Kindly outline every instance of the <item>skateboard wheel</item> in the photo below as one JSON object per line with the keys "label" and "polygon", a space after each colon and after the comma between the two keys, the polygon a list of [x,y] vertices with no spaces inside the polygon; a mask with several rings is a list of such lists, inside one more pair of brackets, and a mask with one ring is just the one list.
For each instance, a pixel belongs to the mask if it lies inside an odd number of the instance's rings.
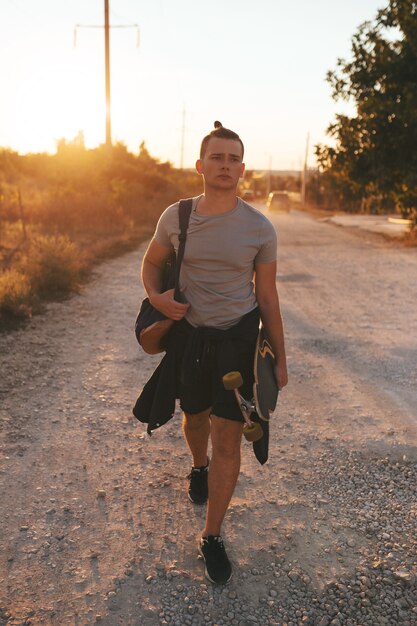
{"label": "skateboard wheel", "polygon": [[262,428],[260,424],[254,421],[250,427],[246,423],[243,429],[243,433],[247,441],[248,441],[252,442],[257,441],[262,438],[263,434]]}
{"label": "skateboard wheel", "polygon": [[223,376],[223,383],[226,390],[233,390],[238,388],[243,385],[243,380],[240,372],[234,371],[229,372]]}

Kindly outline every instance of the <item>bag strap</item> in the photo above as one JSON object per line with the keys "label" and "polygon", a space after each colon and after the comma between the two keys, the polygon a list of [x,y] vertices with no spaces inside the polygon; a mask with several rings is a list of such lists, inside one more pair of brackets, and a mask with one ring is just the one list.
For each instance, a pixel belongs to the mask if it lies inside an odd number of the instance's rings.
{"label": "bag strap", "polygon": [[179,238],[179,244],[176,262],[175,272],[175,276],[174,299],[179,302],[183,301],[179,286],[179,282],[180,270],[184,254],[185,244],[187,235],[187,231],[193,202],[192,198],[179,201],[179,225],[180,229]]}

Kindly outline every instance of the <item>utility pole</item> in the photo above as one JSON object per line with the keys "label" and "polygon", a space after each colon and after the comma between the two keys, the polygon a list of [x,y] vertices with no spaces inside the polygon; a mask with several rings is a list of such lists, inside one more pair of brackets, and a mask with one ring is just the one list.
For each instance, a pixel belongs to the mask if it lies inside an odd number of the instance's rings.
{"label": "utility pole", "polygon": [[181,150],[180,163],[180,167],[181,171],[183,169],[184,155],[185,132],[185,122],[186,112],[185,105],[183,105],[182,117],[182,121],[181,142]]}
{"label": "utility pole", "polygon": [[[110,25],[109,12],[109,0],[104,0],[104,24],[105,46],[105,135],[107,148],[111,148],[112,144],[111,135],[111,100],[110,77],[110,28],[136,28],[137,34],[137,40],[136,47],[139,47],[139,28],[138,24],[132,24]],[[100,25],[90,25],[76,24],[74,30],[74,48],[76,45],[76,34],[78,28],[104,28]]]}
{"label": "utility pole", "polygon": [[309,132],[307,135],[306,146],[304,163],[302,173],[301,199],[302,206],[305,207],[306,201],[306,188],[307,166],[308,155],[309,145]]}
{"label": "utility pole", "polygon": [[109,0],[104,0],[105,20],[104,30],[105,32],[105,90],[106,112],[106,144],[107,148],[111,148],[112,143],[111,138],[111,107],[110,84],[110,37],[109,14]]}
{"label": "utility pole", "polygon": [[269,155],[268,165],[267,184],[267,192],[266,194],[268,198],[270,191],[271,193],[271,183],[272,157],[273,156]]}

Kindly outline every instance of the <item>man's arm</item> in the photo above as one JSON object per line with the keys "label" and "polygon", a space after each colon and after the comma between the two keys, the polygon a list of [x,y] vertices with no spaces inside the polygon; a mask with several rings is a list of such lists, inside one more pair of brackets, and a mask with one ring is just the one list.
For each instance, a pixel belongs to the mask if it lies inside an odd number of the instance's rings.
{"label": "man's arm", "polygon": [[262,323],[265,327],[276,357],[276,362],[275,373],[278,386],[280,390],[287,384],[288,380],[283,326],[277,289],[276,284],[276,262],[270,263],[259,263],[255,265],[255,294],[259,306]]}
{"label": "man's arm", "polygon": [[180,303],[174,300],[174,289],[168,290],[160,294],[162,277],[162,272],[166,261],[172,252],[172,249],[162,246],[154,239],[152,239],[144,256],[142,264],[141,275],[143,284],[149,298],[151,304],[168,318],[178,321],[184,317],[190,305]]}

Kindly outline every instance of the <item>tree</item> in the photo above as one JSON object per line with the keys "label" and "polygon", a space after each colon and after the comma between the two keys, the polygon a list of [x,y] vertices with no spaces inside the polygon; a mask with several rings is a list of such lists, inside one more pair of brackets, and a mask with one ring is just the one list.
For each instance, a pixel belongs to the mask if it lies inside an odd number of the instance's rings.
{"label": "tree", "polygon": [[417,223],[417,99],[417,2],[410,0],[390,0],[387,6],[378,12],[374,21],[362,24],[352,39],[352,60],[338,59],[336,70],[329,72],[327,78],[332,88],[332,95],[335,100],[353,101],[356,106],[356,117],[339,115],[327,132],[336,140],[336,147],[317,146],[316,151],[321,169],[329,175],[340,179],[343,200],[353,199],[367,203],[373,199],[388,207],[397,206],[404,215],[412,215]]}

